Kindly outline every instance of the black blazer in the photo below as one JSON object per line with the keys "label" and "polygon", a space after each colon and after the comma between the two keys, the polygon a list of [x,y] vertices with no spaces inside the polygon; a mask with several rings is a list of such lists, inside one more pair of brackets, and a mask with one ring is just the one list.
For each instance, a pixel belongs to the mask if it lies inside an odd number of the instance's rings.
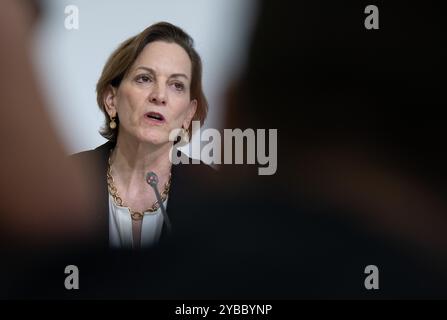
{"label": "black blazer", "polygon": [[[173,233],[188,228],[187,224],[191,224],[195,217],[189,214],[187,220],[182,218],[180,211],[193,211],[195,206],[199,206],[205,194],[211,192],[207,185],[212,184],[217,185],[217,180],[218,175],[216,170],[200,161],[200,164],[180,164],[172,166],[171,177],[171,184],[169,194],[169,200],[166,210],[171,221]],[[95,214],[94,222],[98,225],[97,230],[98,242],[100,247],[107,248],[109,244],[109,221],[108,192],[107,177],[106,173],[110,152],[114,147],[116,143],[110,141],[92,150],[86,151],[75,154],[71,156],[72,160],[79,163],[88,172],[88,176],[92,177],[97,180],[92,183],[101,188],[97,205],[98,208]],[[161,240],[163,243],[167,238],[167,231],[166,224],[163,225]]]}
{"label": "black blazer", "polygon": [[[262,177],[252,179],[246,184],[241,184],[248,177],[232,175],[222,169],[218,174],[207,165],[178,165],[172,167],[172,182],[167,210],[173,226],[173,235],[165,238],[160,245],[148,251],[99,251],[90,249],[96,242],[89,242],[88,250],[72,253],[63,248],[63,252],[44,256],[39,251],[37,259],[29,263],[29,253],[25,264],[20,262],[20,268],[14,268],[14,275],[8,274],[8,285],[0,286],[0,298],[3,291],[11,297],[43,298],[47,297],[86,298],[224,299],[357,298],[393,298],[447,297],[447,287],[444,275],[424,267],[429,263],[409,254],[391,242],[345,218],[347,209],[334,208],[318,199],[308,199],[293,190],[287,194],[288,183],[281,188]],[[107,159],[113,144],[107,143],[91,151],[82,152],[72,157],[79,161],[91,161],[85,170],[100,183],[102,195],[98,199],[99,208],[96,213],[100,238],[103,246],[108,248],[108,193],[106,179]],[[80,290],[66,290],[63,285],[63,269],[70,264],[78,266],[81,273]],[[370,291],[364,288],[365,268],[370,263],[380,268],[380,290]],[[17,262],[18,256],[3,260]],[[224,186],[229,177],[232,185]],[[228,178],[220,178],[224,173]]]}

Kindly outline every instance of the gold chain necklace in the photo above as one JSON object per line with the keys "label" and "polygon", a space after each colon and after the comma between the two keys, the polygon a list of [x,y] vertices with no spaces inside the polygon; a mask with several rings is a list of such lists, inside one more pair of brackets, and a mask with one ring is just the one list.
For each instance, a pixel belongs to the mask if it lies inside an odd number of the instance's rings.
{"label": "gold chain necklace", "polygon": [[[126,207],[122,199],[119,195],[116,187],[114,183],[114,179],[111,173],[111,160],[109,155],[107,173],[107,179],[108,189],[114,200],[117,205]],[[129,206],[128,208],[130,212],[132,220],[142,220],[144,216],[144,212],[154,212],[158,210],[160,206],[159,202],[155,201],[152,206],[148,209],[142,212],[132,210]],[[171,175],[170,173],[168,180],[165,185],[163,191],[161,195],[162,202],[165,201],[169,192],[171,181]]]}

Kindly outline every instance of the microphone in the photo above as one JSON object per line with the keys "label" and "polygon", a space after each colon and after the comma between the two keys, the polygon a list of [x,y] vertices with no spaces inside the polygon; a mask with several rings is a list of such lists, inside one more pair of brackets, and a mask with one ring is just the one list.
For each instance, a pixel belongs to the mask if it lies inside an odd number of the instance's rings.
{"label": "microphone", "polygon": [[159,180],[157,175],[153,172],[151,171],[146,174],[146,181],[153,189],[156,196],[156,198],[159,204],[163,215],[164,221],[166,224],[168,231],[170,234],[172,229],[170,221],[163,203],[158,188],[158,184]]}

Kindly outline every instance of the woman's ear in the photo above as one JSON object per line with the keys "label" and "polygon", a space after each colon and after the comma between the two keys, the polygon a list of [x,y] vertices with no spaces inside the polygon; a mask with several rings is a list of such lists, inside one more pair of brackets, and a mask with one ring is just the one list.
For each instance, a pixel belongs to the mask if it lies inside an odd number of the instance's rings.
{"label": "woman's ear", "polygon": [[103,100],[106,112],[108,113],[110,117],[115,117],[117,113],[116,106],[116,95],[117,89],[111,85],[109,85],[104,95]]}
{"label": "woman's ear", "polygon": [[188,129],[192,120],[193,119],[197,109],[197,101],[198,100],[194,99],[192,100],[191,100],[187,113],[186,117],[183,123],[183,127],[186,129]]}

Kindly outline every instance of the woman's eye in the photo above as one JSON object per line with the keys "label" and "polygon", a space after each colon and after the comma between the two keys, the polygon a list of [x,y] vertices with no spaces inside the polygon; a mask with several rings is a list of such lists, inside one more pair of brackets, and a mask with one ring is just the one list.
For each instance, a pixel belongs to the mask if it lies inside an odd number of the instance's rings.
{"label": "woman's eye", "polygon": [[141,75],[137,77],[136,80],[137,82],[142,83],[146,83],[151,81],[151,78],[149,76],[145,75]]}
{"label": "woman's eye", "polygon": [[177,91],[183,91],[185,86],[181,83],[176,82],[175,84],[174,82],[174,86]]}

